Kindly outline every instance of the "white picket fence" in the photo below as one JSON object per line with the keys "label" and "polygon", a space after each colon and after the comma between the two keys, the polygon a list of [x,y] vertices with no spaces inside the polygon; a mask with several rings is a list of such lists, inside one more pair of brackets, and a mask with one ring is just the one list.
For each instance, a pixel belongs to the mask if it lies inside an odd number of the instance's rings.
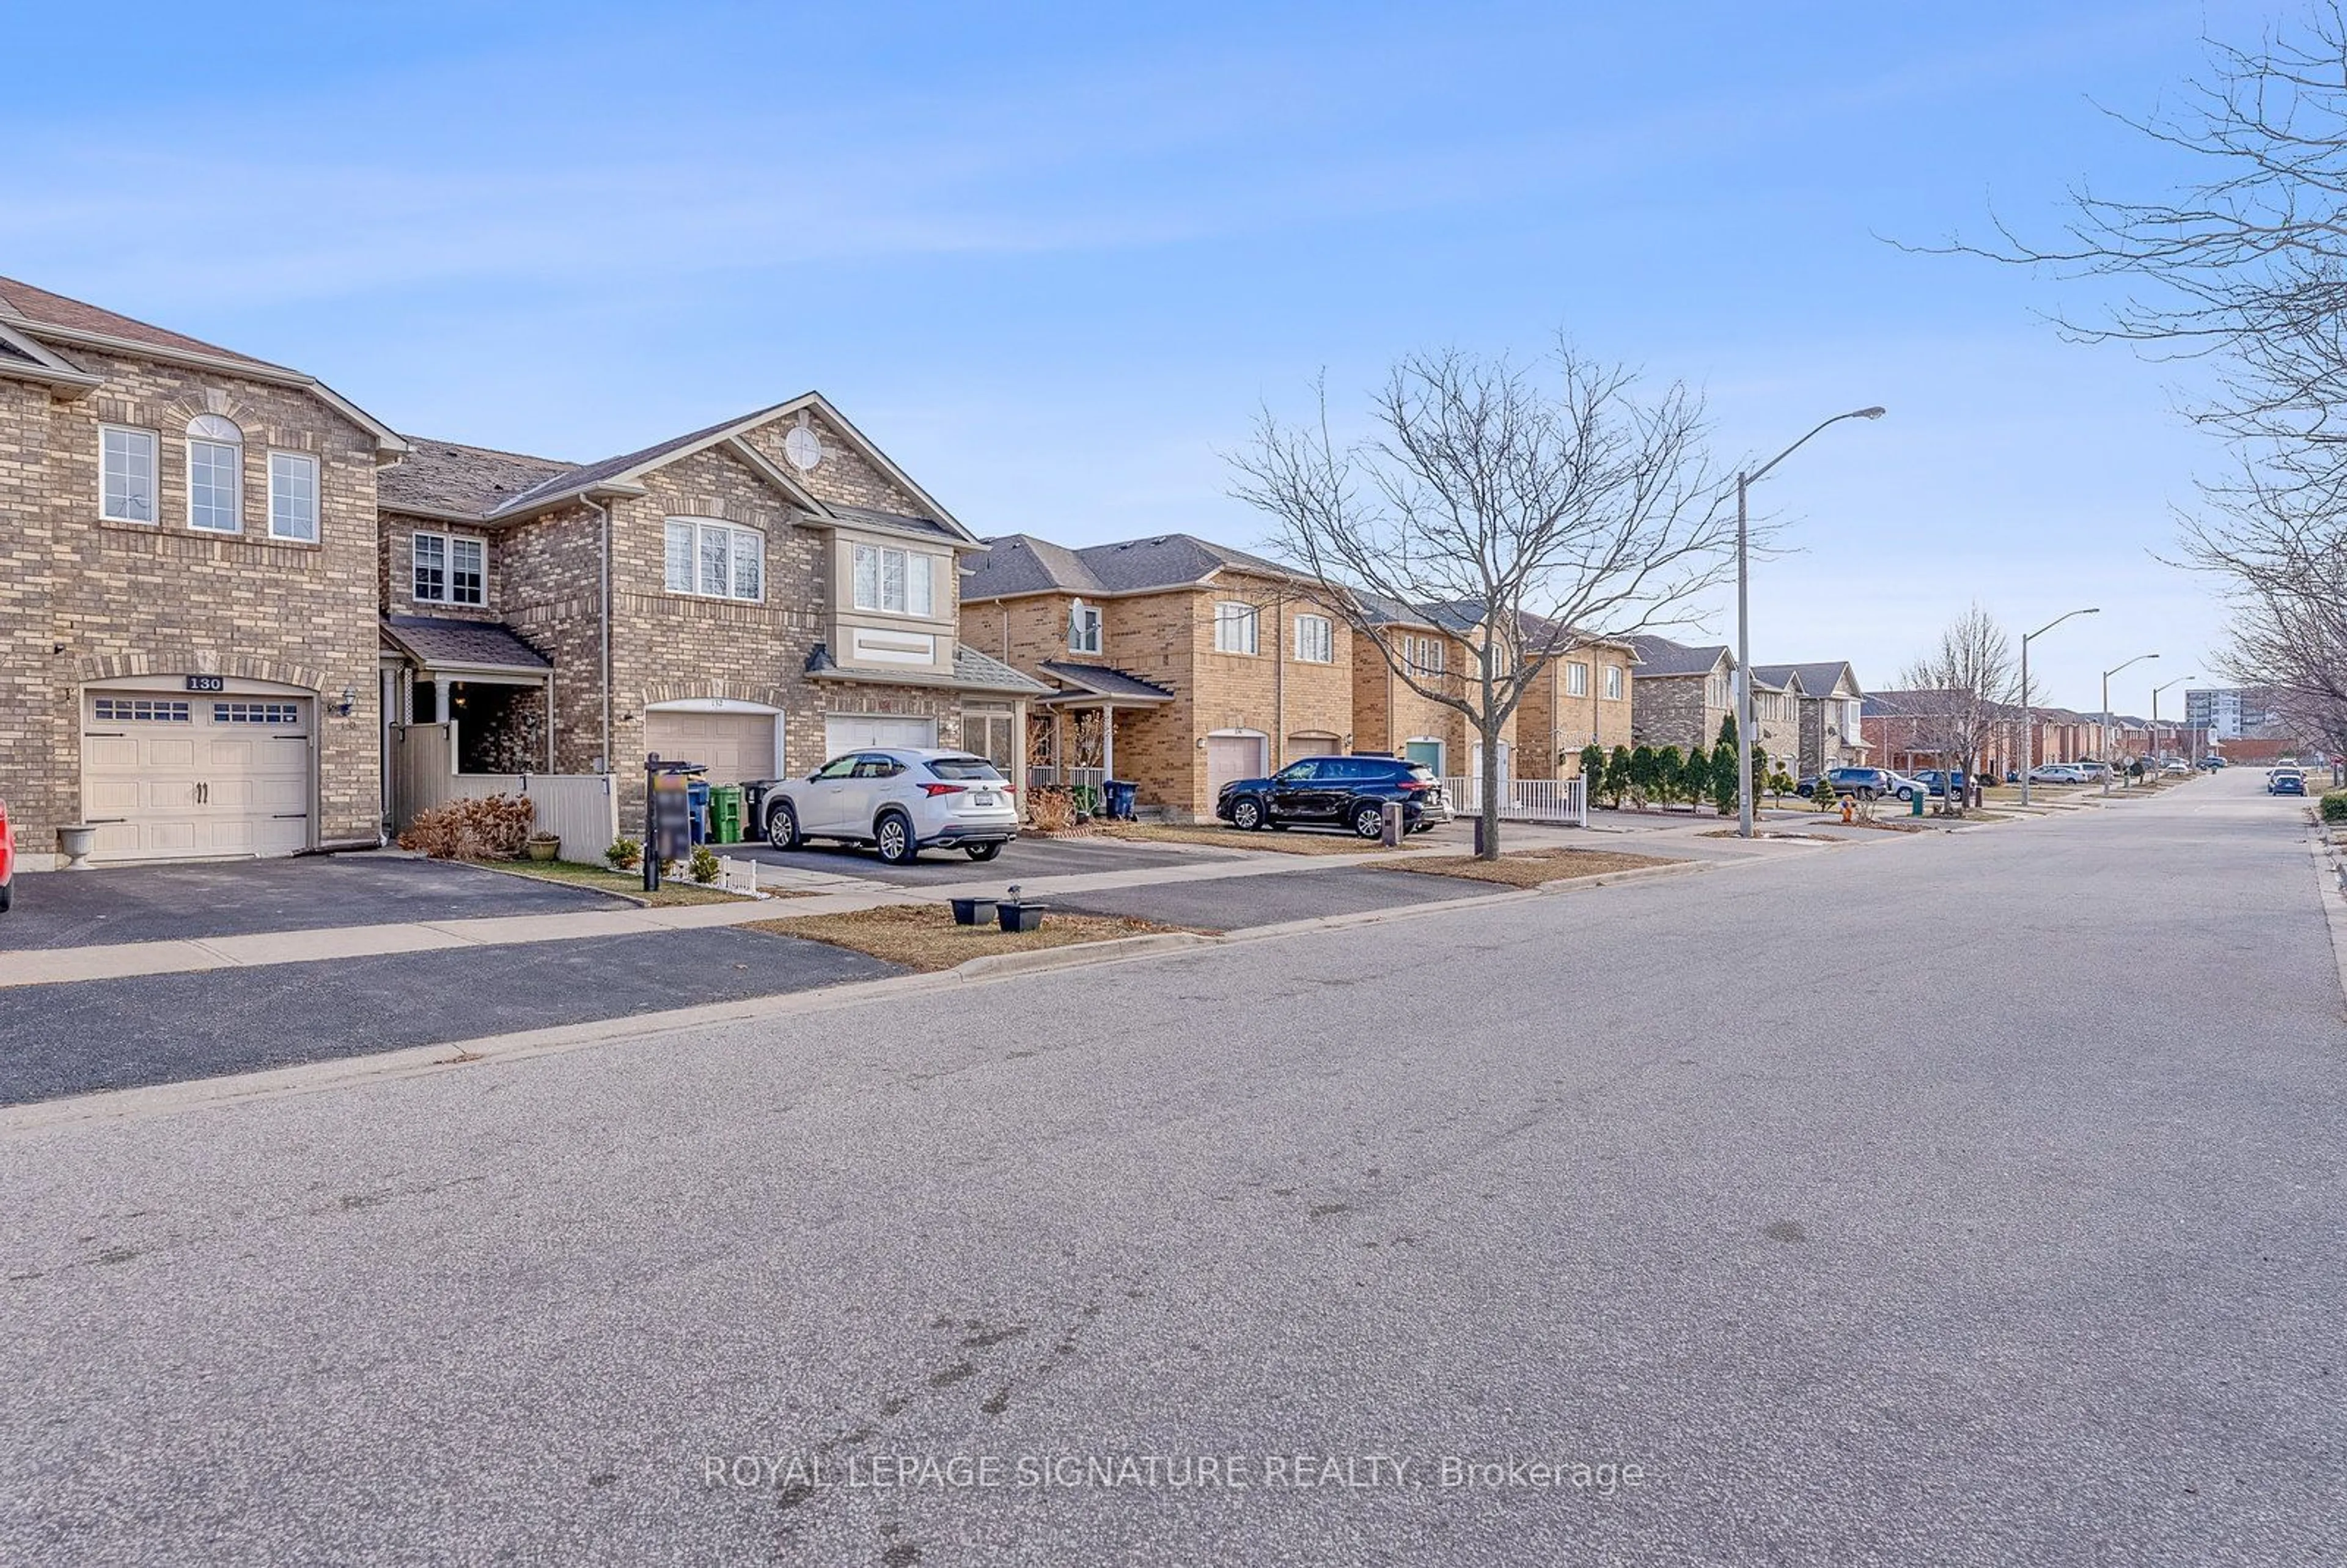
{"label": "white picket fence", "polygon": [[395,833],[405,831],[418,814],[450,802],[503,794],[528,796],[536,807],[533,831],[555,834],[562,839],[562,858],[594,863],[620,835],[614,777],[606,774],[461,774],[456,771],[457,745],[454,722],[392,726],[391,738],[392,812]]}
{"label": "white picket fence", "polygon": [[[1587,801],[1584,781],[1504,778],[1501,782],[1500,819],[1587,826]],[[1453,814],[1462,816],[1482,815],[1481,777],[1448,777],[1441,782]]]}

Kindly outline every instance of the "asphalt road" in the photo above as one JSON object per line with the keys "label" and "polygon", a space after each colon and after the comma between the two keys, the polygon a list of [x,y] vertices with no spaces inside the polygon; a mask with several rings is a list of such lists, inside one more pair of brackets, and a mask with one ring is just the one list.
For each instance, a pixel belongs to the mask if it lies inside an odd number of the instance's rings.
{"label": "asphalt road", "polygon": [[1988,833],[1945,835],[1086,971],[1070,971],[216,1111],[3,1134],[0,1560],[49,1563],[1563,1563],[2306,1564],[2347,1553],[2342,999],[2295,805],[2220,775],[2155,800]]}
{"label": "asphalt road", "polygon": [[888,866],[870,849],[826,843],[810,845],[796,851],[781,851],[759,842],[729,848],[725,852],[774,865],[904,886],[928,886],[995,880],[1007,883],[1055,876],[1194,866],[1200,859],[1224,858],[1250,846],[1241,842],[1228,853],[1209,845],[1165,846],[1113,840],[1025,836],[1008,844],[991,862],[973,862],[965,851],[937,848],[927,850],[910,866]]}

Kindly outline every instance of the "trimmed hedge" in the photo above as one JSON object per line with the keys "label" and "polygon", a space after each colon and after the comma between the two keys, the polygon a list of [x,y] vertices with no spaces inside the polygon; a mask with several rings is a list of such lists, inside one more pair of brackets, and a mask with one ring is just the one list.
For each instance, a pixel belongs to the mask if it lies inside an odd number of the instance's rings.
{"label": "trimmed hedge", "polygon": [[2347,790],[2325,793],[2320,799],[2319,808],[2321,820],[2327,823],[2347,823]]}

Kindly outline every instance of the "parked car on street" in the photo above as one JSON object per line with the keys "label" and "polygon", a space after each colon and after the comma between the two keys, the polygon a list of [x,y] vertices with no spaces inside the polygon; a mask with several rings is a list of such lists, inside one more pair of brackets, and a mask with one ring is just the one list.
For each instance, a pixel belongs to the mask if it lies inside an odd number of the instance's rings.
{"label": "parked car on street", "polygon": [[1917,772],[1912,777],[1928,787],[1929,793],[1933,797],[1944,796],[1952,786],[1961,794],[1967,787],[1967,774],[1963,770],[1923,769]]}
{"label": "parked car on street", "polygon": [[[1896,793],[1898,776],[1886,769],[1871,767],[1845,767],[1830,770],[1826,776],[1830,779],[1837,794],[1854,795],[1862,799],[1873,799]],[[1814,794],[1815,782],[1813,778],[1810,789],[1802,793]],[[1908,781],[1912,791],[1912,781]]]}
{"label": "parked car on street", "polygon": [[2204,770],[2211,772],[2220,770],[2226,765],[2225,761],[2221,756],[2212,754],[2202,758],[2198,765]]}
{"label": "parked car on street", "polygon": [[2163,776],[2188,776],[2192,771],[2191,765],[2181,759],[2170,759],[2161,765],[2160,772]]}
{"label": "parked car on street", "polygon": [[2304,774],[2295,768],[2279,768],[2270,774],[2267,784],[2267,793],[2277,795],[2285,794],[2306,795],[2307,790]]}
{"label": "parked car on street", "polygon": [[762,829],[769,844],[779,849],[796,849],[811,839],[828,839],[873,847],[887,865],[909,865],[924,848],[960,848],[974,861],[991,861],[1019,833],[1020,818],[1012,786],[989,760],[958,752],[930,749],[874,748],[835,757],[807,779],[768,781],[757,786]]}
{"label": "parked car on street", "polygon": [[1221,788],[1214,809],[1217,817],[1244,831],[1307,825],[1345,828],[1365,839],[1381,835],[1386,803],[1398,800],[1402,804],[1406,832],[1424,832],[1452,818],[1442,785],[1424,765],[1391,756],[1309,756],[1291,764],[1266,778],[1235,780]]}
{"label": "parked car on street", "polygon": [[13,897],[13,878],[15,856],[13,835],[9,824],[5,801],[0,798],[0,912],[5,912],[11,907]]}
{"label": "parked car on street", "polygon": [[2091,776],[2081,765],[2075,764],[2044,764],[2032,768],[2029,774],[2030,783],[2035,784],[2080,784],[2091,782]]}

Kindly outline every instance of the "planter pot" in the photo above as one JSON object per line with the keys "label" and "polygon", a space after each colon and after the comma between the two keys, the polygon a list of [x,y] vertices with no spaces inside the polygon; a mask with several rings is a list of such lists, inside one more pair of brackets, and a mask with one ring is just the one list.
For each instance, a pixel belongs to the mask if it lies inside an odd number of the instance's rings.
{"label": "planter pot", "polygon": [[533,862],[552,862],[559,857],[560,841],[559,837],[533,838],[526,842],[527,856]]}
{"label": "planter pot", "polygon": [[1010,903],[1001,902],[997,905],[997,914],[1000,930],[1006,933],[1028,932],[1040,929],[1048,906],[1036,902]]}
{"label": "planter pot", "polygon": [[958,897],[950,900],[955,922],[958,926],[978,926],[995,918],[998,901],[992,898],[979,897]]}
{"label": "planter pot", "polygon": [[90,870],[87,859],[94,845],[96,827],[89,825],[72,825],[58,827],[56,834],[59,853],[66,858],[65,870]]}

